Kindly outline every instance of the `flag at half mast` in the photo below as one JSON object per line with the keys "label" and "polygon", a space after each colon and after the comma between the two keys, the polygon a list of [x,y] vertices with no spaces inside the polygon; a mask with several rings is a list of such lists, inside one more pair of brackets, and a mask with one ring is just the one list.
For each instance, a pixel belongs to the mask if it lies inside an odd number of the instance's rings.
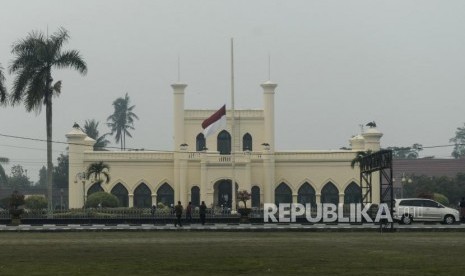
{"label": "flag at half mast", "polygon": [[211,116],[202,122],[203,133],[206,139],[209,135],[213,134],[219,130],[225,128],[226,126],[226,108],[224,104],[222,107]]}

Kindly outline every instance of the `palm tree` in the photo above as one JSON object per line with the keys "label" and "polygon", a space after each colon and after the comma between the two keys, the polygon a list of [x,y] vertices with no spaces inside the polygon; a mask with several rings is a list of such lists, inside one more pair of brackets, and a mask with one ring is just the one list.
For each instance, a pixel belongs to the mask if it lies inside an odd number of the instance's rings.
{"label": "palm tree", "polygon": [[89,120],[86,120],[85,123],[83,131],[87,134],[87,136],[95,140],[96,140],[96,142],[93,147],[94,151],[100,151],[105,150],[105,147],[111,142],[106,139],[107,133],[100,136],[98,130],[99,122],[93,119]]}
{"label": "palm tree", "polygon": [[370,155],[373,152],[370,150],[366,151],[358,151],[355,156],[353,160],[352,158],[351,165],[350,163],[352,169],[354,168],[356,164],[360,164],[361,160],[366,156]]}
{"label": "palm tree", "polygon": [[125,149],[126,145],[126,135],[132,138],[132,136],[129,130],[134,130],[134,119],[139,119],[137,115],[133,111],[136,105],[130,106],[129,105],[130,100],[127,92],[124,98],[120,98],[116,99],[113,103],[114,109],[114,113],[107,118],[108,123],[107,124],[111,129],[111,135],[115,134],[115,141],[121,143],[121,150]]}
{"label": "palm tree", "polygon": [[6,88],[4,84],[5,82],[5,78],[3,72],[3,68],[0,63],[0,104],[2,104],[6,103],[7,95],[7,93]]}
{"label": "palm tree", "polygon": [[9,159],[4,157],[0,157],[0,183],[6,183],[8,182],[8,178],[7,177],[4,169],[2,165],[3,164],[5,164],[9,162]]}
{"label": "palm tree", "polygon": [[102,184],[103,180],[101,178],[102,174],[105,179],[105,183],[109,183],[110,179],[110,177],[109,173],[110,169],[109,165],[105,163],[102,161],[94,163],[93,163],[89,165],[86,171],[86,179],[89,180],[92,176],[96,183]]}
{"label": "palm tree", "polygon": [[40,112],[43,104],[46,108],[47,158],[47,183],[48,205],[49,210],[52,210],[52,177],[53,173],[52,152],[52,98],[59,95],[61,91],[61,81],[53,82],[52,73],[52,69],[68,68],[77,70],[80,74],[86,74],[87,70],[86,64],[77,50],[72,50],[62,51],[63,44],[67,42],[69,38],[68,32],[62,28],[50,36],[45,36],[40,32],[30,32],[27,37],[16,42],[12,48],[12,52],[15,56],[9,68],[10,73],[17,74],[13,84],[13,89],[9,97],[12,105],[23,102],[28,112],[35,111]]}

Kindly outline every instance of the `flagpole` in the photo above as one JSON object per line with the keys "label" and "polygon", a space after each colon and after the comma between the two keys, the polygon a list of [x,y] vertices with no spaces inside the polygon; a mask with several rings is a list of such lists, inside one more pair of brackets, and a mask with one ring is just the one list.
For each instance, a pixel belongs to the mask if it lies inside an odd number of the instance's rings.
{"label": "flagpole", "polygon": [[231,147],[232,174],[232,196],[231,194],[232,199],[231,206],[232,210],[236,210],[236,204],[235,171],[235,150],[236,152],[235,143],[235,116],[234,93],[234,65],[233,42],[233,38],[231,38],[231,112],[232,116],[231,121],[231,129],[232,129],[231,133],[232,137],[231,141],[232,143]]}

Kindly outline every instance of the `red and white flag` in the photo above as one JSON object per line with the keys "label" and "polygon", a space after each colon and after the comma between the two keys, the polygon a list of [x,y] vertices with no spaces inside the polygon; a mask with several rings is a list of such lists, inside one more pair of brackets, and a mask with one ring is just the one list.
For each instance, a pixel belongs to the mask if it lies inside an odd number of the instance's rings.
{"label": "red and white flag", "polygon": [[219,130],[226,127],[226,108],[224,104],[222,107],[211,116],[202,122],[203,133],[206,139],[209,135],[213,134]]}

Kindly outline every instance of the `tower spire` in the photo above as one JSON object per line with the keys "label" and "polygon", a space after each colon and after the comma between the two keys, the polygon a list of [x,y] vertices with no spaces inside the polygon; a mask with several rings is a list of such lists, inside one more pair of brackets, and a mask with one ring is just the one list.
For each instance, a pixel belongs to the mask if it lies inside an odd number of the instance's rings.
{"label": "tower spire", "polygon": [[180,83],[181,74],[180,69],[181,71],[180,66],[180,56],[178,52],[177,67],[177,73],[178,83]]}
{"label": "tower spire", "polygon": [[269,52],[268,55],[268,80],[271,80],[271,56]]}

